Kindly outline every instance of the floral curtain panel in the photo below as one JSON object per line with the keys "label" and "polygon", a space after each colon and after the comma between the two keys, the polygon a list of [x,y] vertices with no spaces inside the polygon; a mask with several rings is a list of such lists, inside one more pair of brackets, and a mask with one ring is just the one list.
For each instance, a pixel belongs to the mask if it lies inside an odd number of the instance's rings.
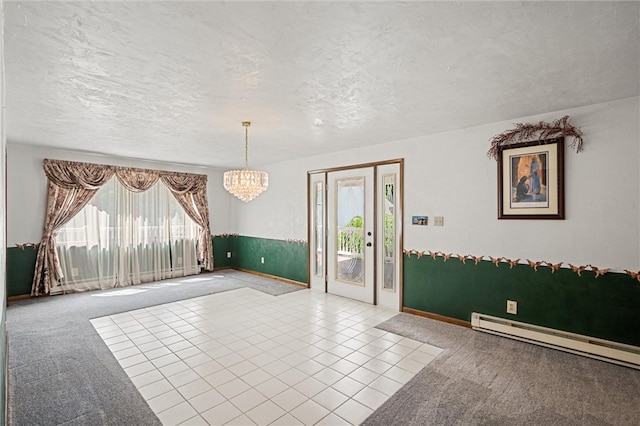
{"label": "floral curtain panel", "polygon": [[186,173],[177,173],[85,163],[44,159],[44,170],[48,180],[47,208],[43,235],[38,251],[32,288],[32,295],[36,296],[49,294],[51,289],[62,279],[63,275],[56,249],[55,238],[56,232],[77,214],[91,199],[97,190],[115,174],[118,180],[128,189],[134,192],[140,192],[149,189],[160,179],[168,188],[185,211],[201,228],[198,238],[198,256],[205,270],[213,270],[213,251],[210,233],[208,205],[206,194],[206,176]]}
{"label": "floral curtain panel", "polygon": [[198,256],[203,263],[205,270],[213,270],[213,248],[210,234],[208,202],[206,194],[206,176],[202,175],[193,175],[175,173],[161,175],[161,180],[170,190],[178,202],[192,220],[202,227],[203,231],[200,235],[198,241]]}

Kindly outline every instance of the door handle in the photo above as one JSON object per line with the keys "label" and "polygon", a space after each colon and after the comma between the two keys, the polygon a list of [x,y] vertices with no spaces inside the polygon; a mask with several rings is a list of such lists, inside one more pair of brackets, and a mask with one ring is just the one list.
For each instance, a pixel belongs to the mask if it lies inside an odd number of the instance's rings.
{"label": "door handle", "polygon": [[370,243],[369,241],[366,245],[367,247],[371,247],[372,245],[371,241]]}

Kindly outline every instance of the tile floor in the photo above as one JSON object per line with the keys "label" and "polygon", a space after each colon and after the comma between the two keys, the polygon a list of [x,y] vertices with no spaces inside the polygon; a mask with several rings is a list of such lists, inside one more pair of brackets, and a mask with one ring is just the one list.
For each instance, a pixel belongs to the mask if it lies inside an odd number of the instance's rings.
{"label": "tile floor", "polygon": [[375,326],[398,312],[306,289],[275,297],[249,288],[244,288],[95,319],[91,322],[163,425],[358,425],[435,357],[441,349],[377,329]]}

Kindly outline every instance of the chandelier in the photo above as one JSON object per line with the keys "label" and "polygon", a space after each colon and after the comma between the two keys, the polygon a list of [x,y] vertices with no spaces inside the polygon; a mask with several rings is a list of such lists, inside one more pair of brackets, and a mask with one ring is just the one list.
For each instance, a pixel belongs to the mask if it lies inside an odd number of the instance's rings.
{"label": "chandelier", "polygon": [[224,179],[223,183],[226,190],[244,202],[250,201],[265,191],[268,187],[268,174],[263,171],[250,170],[248,166],[248,128],[252,122],[245,121],[241,123],[245,128],[245,168],[242,170],[232,170],[224,172]]}

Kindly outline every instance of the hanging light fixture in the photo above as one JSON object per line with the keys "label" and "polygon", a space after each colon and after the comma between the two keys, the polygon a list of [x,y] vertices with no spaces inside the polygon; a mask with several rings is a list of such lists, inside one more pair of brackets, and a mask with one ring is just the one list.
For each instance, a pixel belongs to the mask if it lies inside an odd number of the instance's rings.
{"label": "hanging light fixture", "polygon": [[268,187],[268,174],[263,171],[250,170],[248,166],[248,127],[252,124],[248,120],[241,123],[245,128],[245,168],[242,170],[232,170],[224,172],[224,188],[229,192],[244,202],[250,201],[265,191]]}

